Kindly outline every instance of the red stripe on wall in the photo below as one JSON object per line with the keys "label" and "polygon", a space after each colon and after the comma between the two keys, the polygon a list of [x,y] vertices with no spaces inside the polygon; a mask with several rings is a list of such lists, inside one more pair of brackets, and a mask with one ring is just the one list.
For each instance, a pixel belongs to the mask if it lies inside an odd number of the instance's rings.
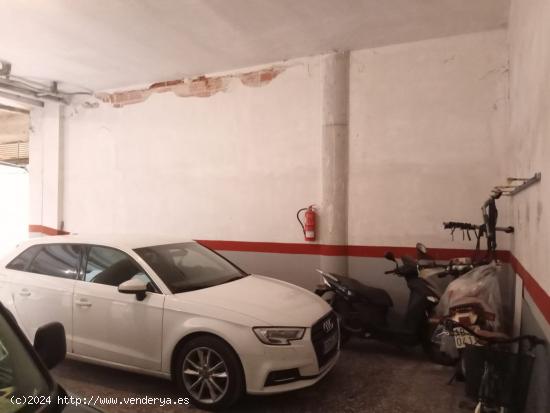
{"label": "red stripe on wall", "polygon": [[263,242],[226,241],[214,240],[196,240],[196,241],[209,248],[216,250],[251,252],[273,253],[290,254],[311,254],[316,255],[320,254],[320,244],[285,243]]}
{"label": "red stripe on wall", "polygon": [[535,303],[544,316],[548,323],[550,324],[550,296],[523,266],[516,257],[510,254],[510,263],[518,275],[522,278],[524,287],[529,293]]}
{"label": "red stripe on wall", "polygon": [[[416,249],[412,247],[372,246],[307,244],[301,243],[250,242],[240,241],[198,240],[196,241],[214,250],[225,251],[254,252],[264,253],[297,254],[335,256],[368,257],[378,258],[383,257],[385,252],[391,250],[396,256],[409,255],[413,257],[416,253]],[[550,297],[547,293],[528,272],[518,260],[508,251],[498,251],[497,256],[501,261],[510,263],[518,275],[523,279],[523,284],[546,319],[550,324]],[[474,252],[468,249],[430,248],[429,251],[431,256],[439,260],[446,260],[461,256],[470,256]],[[60,235],[69,234],[69,232],[40,225],[29,225],[29,231],[41,233],[47,235]]]}
{"label": "red stripe on wall", "polygon": [[49,227],[40,225],[29,225],[29,232],[33,232],[40,233],[47,235],[65,235],[69,234],[69,232]]}
{"label": "red stripe on wall", "polygon": [[[212,249],[222,251],[255,252],[289,254],[307,254],[333,256],[370,257],[377,258],[383,257],[385,252],[390,250],[398,257],[405,255],[415,256],[417,250],[412,247],[370,246],[356,246],[352,245],[346,246],[314,244],[286,243],[251,242],[208,240],[196,240],[202,244]],[[525,287],[546,319],[550,324],[550,297],[546,292],[509,251],[497,251],[497,258],[504,262],[510,263],[516,272],[522,279]],[[439,260],[448,260],[456,257],[472,255],[473,250],[463,249],[454,249],[430,248],[429,251],[431,256]]]}
{"label": "red stripe on wall", "polygon": [[[376,246],[336,245],[314,244],[290,243],[258,242],[226,241],[216,240],[195,240],[213,250],[247,252],[277,253],[284,254],[304,254],[334,256],[371,257],[383,257],[386,252],[391,250],[396,256],[409,255],[416,256],[416,249],[412,247]],[[430,255],[439,260],[446,260],[461,256],[472,256],[473,250],[467,249],[455,249],[429,248]],[[508,261],[509,251],[498,251],[497,256],[504,261]]]}

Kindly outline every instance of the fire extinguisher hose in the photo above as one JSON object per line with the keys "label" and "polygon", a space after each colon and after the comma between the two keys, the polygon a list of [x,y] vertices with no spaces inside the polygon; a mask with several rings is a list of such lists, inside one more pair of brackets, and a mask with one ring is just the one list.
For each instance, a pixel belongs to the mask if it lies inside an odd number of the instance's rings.
{"label": "fire extinguisher hose", "polygon": [[307,208],[302,208],[298,210],[296,216],[299,223],[302,229],[304,235],[305,237],[305,229],[304,224],[301,220],[300,217],[300,213],[304,211],[307,211],[308,208],[306,207]]}

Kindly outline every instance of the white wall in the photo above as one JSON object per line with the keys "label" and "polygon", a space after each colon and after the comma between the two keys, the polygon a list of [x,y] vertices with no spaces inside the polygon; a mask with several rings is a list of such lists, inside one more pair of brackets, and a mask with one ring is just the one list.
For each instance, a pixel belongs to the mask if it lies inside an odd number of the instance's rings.
{"label": "white wall", "polygon": [[512,247],[512,252],[529,272],[546,291],[550,294],[550,215],[548,209],[550,205],[550,26],[550,2],[543,0],[517,0],[512,2],[509,34],[511,67],[510,72],[510,85],[511,105],[509,138],[511,143],[508,161],[509,174],[528,177],[537,172],[542,172],[542,181],[514,197],[511,204],[514,223],[517,229]]}
{"label": "white wall", "polygon": [[[246,87],[235,76],[227,90],[205,98],[176,96],[169,92],[152,94],[143,102],[115,108],[106,103],[90,105],[80,100],[64,110],[60,167],[62,208],[58,208],[67,231],[81,233],[143,232],[170,233],[197,239],[278,242],[304,242],[294,213],[300,208],[321,201],[322,85],[319,56],[283,63],[287,69],[263,87]],[[481,221],[480,207],[494,185],[502,181],[507,172],[502,169],[503,139],[508,113],[507,47],[505,30],[499,30],[358,51],[351,53],[349,140],[349,245],[413,246],[420,240],[433,247],[473,247],[473,243],[452,242],[440,223],[445,220]],[[275,276],[312,289],[318,279],[319,256],[313,255],[231,252],[226,254],[249,271]],[[381,259],[355,257],[349,260],[349,274],[368,283],[389,289],[399,309],[405,303],[407,290],[401,280],[381,276],[388,263]],[[31,139],[31,150],[40,151],[41,139]],[[37,179],[31,193],[45,189]],[[42,197],[48,208],[56,199]],[[506,225],[505,202],[499,205]],[[501,248],[506,249],[506,237],[500,236]],[[322,232],[323,210],[320,216]]]}
{"label": "white wall", "polygon": [[61,205],[63,196],[62,189],[63,185],[62,154],[62,107],[59,103],[46,102],[43,108],[33,108],[30,116],[29,151],[29,164],[28,168],[30,177],[30,207],[29,216],[31,225],[41,225],[56,229],[61,228],[63,219]]}
{"label": "white wall", "polygon": [[28,237],[28,230],[29,180],[28,173],[22,169],[0,165],[0,190],[1,194],[0,209],[0,241],[0,259],[20,242]]}
{"label": "white wall", "polygon": [[[534,279],[543,291],[539,291],[536,285],[524,283],[528,289],[524,293],[524,307],[522,311],[522,332],[550,338],[550,323],[548,301],[550,293],[550,217],[548,209],[550,205],[550,54],[550,3],[546,0],[512,0],[509,28],[510,60],[510,111],[509,134],[510,148],[507,159],[510,176],[530,177],[536,172],[542,172],[542,181],[513,197],[510,202],[510,210],[516,230],[511,248],[513,254]],[[548,390],[550,383],[550,354],[548,346],[536,348],[536,360],[532,375],[529,396],[525,411],[547,413],[550,409],[550,397]]]}
{"label": "white wall", "polygon": [[[248,241],[303,242],[295,216],[296,209],[320,201],[321,85],[318,56],[291,63],[287,69],[266,86],[250,88],[233,79],[228,91],[205,98],[179,98],[170,93],[154,94],[144,102],[115,109],[105,103],[94,109],[76,105],[65,110],[64,133],[63,205],[65,228],[73,232],[175,232],[192,238]],[[494,184],[500,183],[505,173],[499,169],[502,139],[507,113],[507,49],[504,29],[353,52],[351,59],[350,102],[349,245],[413,245],[419,239],[433,246],[464,247],[458,241],[453,244],[441,225],[443,219],[481,221],[480,207]],[[506,247],[505,237],[500,237],[502,249]],[[487,157],[494,151],[498,157]]]}
{"label": "white wall", "polygon": [[[432,246],[462,248],[473,243],[462,243],[462,234],[457,233],[452,244],[449,232],[442,229],[443,220],[481,222],[481,205],[488,197],[493,186],[502,183],[505,173],[502,169],[504,134],[507,116],[507,89],[508,79],[506,30],[500,30],[357,51],[352,54],[350,128],[349,244],[411,246],[418,240]],[[500,202],[501,224],[505,224],[505,202]],[[499,247],[506,249],[508,236],[499,236]]]}
{"label": "white wall", "polygon": [[302,241],[302,235],[295,217],[297,209],[319,201],[320,193],[320,98],[318,57],[294,63],[270,83],[261,87],[248,87],[233,79],[228,91],[205,98],[190,97],[182,98],[169,93],[152,95],[146,102],[118,108],[103,104],[97,109],[68,108],[65,115],[64,217],[67,230],[74,232],[132,232],[175,233],[194,238],[257,241]]}

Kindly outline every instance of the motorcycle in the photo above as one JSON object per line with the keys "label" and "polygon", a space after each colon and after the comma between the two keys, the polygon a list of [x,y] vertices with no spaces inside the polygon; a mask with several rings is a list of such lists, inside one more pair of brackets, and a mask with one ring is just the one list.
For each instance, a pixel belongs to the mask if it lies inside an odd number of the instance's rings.
{"label": "motorcycle", "polygon": [[[320,270],[316,270],[321,274],[322,283],[314,292],[328,301],[340,318],[341,338],[343,343],[353,336],[368,339],[375,339],[401,345],[413,346],[421,345],[432,360],[440,364],[450,365],[454,363],[453,359],[439,350],[439,345],[432,341],[434,324],[428,323],[445,288],[436,280],[450,275],[457,277],[471,269],[472,264],[465,260],[452,260],[446,265],[437,264],[428,254],[425,246],[418,242],[417,249],[418,260],[403,254],[400,265],[392,252],[387,252],[384,257],[395,264],[395,268],[384,272],[404,278],[409,290],[409,298],[405,315],[393,323],[388,323],[388,314],[394,303],[386,290],[365,285],[353,278]],[[421,261],[432,260],[427,263]]]}
{"label": "motorcycle", "polygon": [[[457,229],[468,232],[473,231],[477,239],[473,262],[473,270],[449,284],[438,305],[435,309],[436,317],[432,318],[431,322],[436,324],[432,341],[440,346],[440,350],[458,361],[455,377],[461,380],[466,374],[466,368],[462,353],[467,346],[481,346],[485,344],[479,337],[496,338],[506,337],[500,332],[499,315],[502,305],[500,301],[500,293],[498,277],[500,267],[496,255],[496,232],[514,233],[514,227],[497,227],[498,212],[495,201],[503,194],[496,190],[482,206],[483,224],[479,225],[460,222],[450,222],[444,223],[444,229],[451,229],[452,233]],[[441,320],[451,320],[457,324],[451,335],[442,325]],[[478,258],[480,254],[480,240],[484,235],[487,239],[486,256]],[[472,335],[468,331],[476,331],[477,335]],[[462,325],[466,326],[471,330],[463,329]]]}

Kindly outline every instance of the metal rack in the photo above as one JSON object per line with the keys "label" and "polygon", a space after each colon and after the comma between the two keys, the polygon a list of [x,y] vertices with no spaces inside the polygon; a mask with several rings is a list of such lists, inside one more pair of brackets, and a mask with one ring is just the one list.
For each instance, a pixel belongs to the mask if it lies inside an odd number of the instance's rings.
{"label": "metal rack", "polygon": [[511,177],[507,178],[507,185],[500,185],[494,187],[493,192],[501,192],[505,196],[513,196],[534,184],[541,181],[541,172],[537,172],[530,178],[521,178]]}

